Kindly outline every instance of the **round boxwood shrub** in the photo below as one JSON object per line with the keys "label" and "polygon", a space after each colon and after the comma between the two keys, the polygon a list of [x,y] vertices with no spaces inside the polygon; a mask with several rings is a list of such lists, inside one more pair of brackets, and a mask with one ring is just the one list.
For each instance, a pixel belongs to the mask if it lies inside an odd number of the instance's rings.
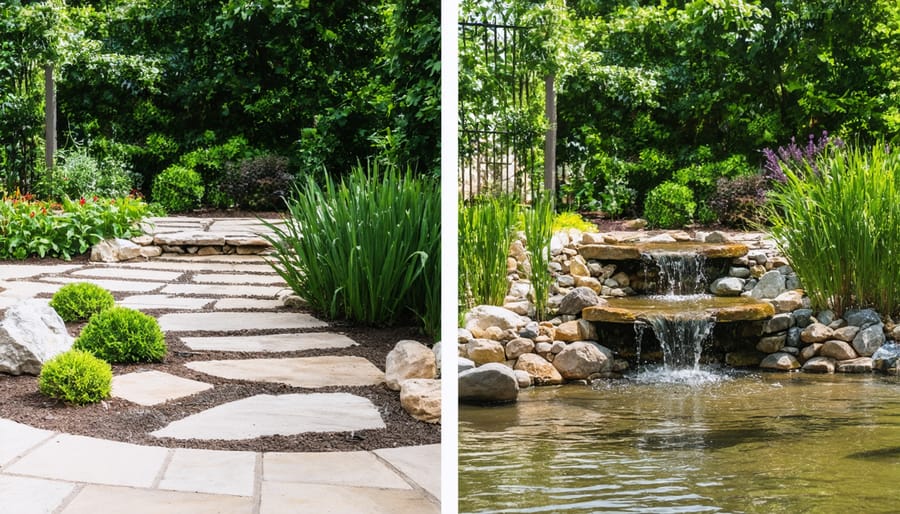
{"label": "round boxwood shrub", "polygon": [[152,199],[168,211],[175,212],[184,212],[199,207],[204,191],[203,181],[199,173],[187,167],[176,165],[172,165],[156,176],[153,182],[151,191]]}
{"label": "round boxwood shrub", "polygon": [[85,351],[73,349],[56,356],[45,363],[38,378],[38,386],[40,393],[53,398],[79,405],[98,402],[110,396],[111,390],[112,372],[110,364]]}
{"label": "round boxwood shrub", "polygon": [[66,322],[72,321],[87,320],[94,314],[114,306],[115,299],[110,292],[95,284],[87,282],[79,282],[65,285],[58,290],[50,300],[49,304],[60,316]]}
{"label": "round boxwood shrub", "polygon": [[160,361],[168,353],[165,339],[156,319],[144,313],[117,305],[92,316],[72,347],[90,352],[96,356],[113,363],[127,363]]}
{"label": "round boxwood shrub", "polygon": [[664,182],[649,192],[645,202],[644,215],[650,226],[662,228],[678,228],[690,223],[693,218],[696,208],[692,191],[686,186],[672,182]]}

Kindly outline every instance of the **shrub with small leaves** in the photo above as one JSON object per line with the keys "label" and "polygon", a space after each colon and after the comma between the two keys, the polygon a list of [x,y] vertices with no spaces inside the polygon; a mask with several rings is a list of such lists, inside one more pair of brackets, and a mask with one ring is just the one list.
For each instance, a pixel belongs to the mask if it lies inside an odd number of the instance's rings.
{"label": "shrub with small leaves", "polygon": [[172,165],[156,176],[152,184],[151,199],[170,212],[184,212],[200,206],[200,202],[203,197],[204,189],[202,178],[199,173],[187,167],[176,165]]}
{"label": "shrub with small leaves", "polygon": [[76,349],[72,349],[56,356],[43,364],[38,380],[38,387],[41,394],[74,404],[81,405],[98,402],[110,396],[111,392],[112,371],[110,364],[88,352]]}
{"label": "shrub with small leaves", "polygon": [[671,182],[664,182],[648,193],[645,204],[644,215],[650,225],[654,227],[667,228],[678,228],[690,223],[693,218],[696,208],[692,191],[686,186]]}
{"label": "shrub with small leaves", "polygon": [[289,172],[289,163],[287,158],[271,154],[267,154],[241,160],[238,164],[230,163],[226,165],[225,177],[222,183],[223,189],[235,202],[238,206],[257,210],[284,208],[284,198],[289,196],[295,178]]}
{"label": "shrub with small leaves", "polygon": [[63,320],[69,322],[89,319],[92,315],[114,306],[115,300],[111,293],[98,285],[87,282],[65,284],[54,294],[49,303],[52,308],[58,313]]}
{"label": "shrub with small leaves", "polygon": [[128,363],[161,361],[167,353],[165,338],[156,319],[144,313],[124,307],[116,306],[92,316],[74,343],[73,347],[91,352],[98,357],[113,363]]}
{"label": "shrub with small leaves", "polygon": [[767,180],[763,175],[758,174],[744,177],[719,179],[715,192],[709,202],[710,207],[716,214],[720,222],[731,227],[746,228],[755,226],[765,222],[765,212],[764,207],[766,202]]}

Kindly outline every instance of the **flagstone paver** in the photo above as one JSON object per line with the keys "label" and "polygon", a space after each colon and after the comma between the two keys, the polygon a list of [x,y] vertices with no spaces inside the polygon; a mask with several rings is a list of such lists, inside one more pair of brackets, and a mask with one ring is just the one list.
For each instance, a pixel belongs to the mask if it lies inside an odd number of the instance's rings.
{"label": "flagstone paver", "polygon": [[322,512],[348,514],[422,514],[439,513],[441,509],[415,492],[383,489],[315,484],[264,482],[262,486],[262,499],[260,507],[260,514],[282,514],[290,512]]}
{"label": "flagstone paver", "polygon": [[64,273],[70,270],[78,268],[78,265],[24,265],[8,264],[4,263],[0,268],[0,280],[29,278],[44,274],[53,274]]}
{"label": "flagstone paver", "polygon": [[278,330],[291,329],[313,329],[327,327],[327,323],[321,321],[308,314],[292,312],[192,312],[183,313],[164,314],[158,318],[161,329],[165,331],[241,331],[249,328]]}
{"label": "flagstone paver", "polygon": [[26,281],[16,281],[14,282],[0,282],[0,289],[2,289],[0,296],[16,299],[24,299],[33,298],[39,294],[47,293],[48,294],[54,294],[63,284]]}
{"label": "flagstone paver", "polygon": [[343,348],[359,344],[346,336],[329,332],[315,332],[313,333],[285,334],[276,334],[257,336],[192,337],[184,337],[180,340],[192,350],[205,351],[273,352],[279,352],[298,351],[314,349]]}
{"label": "flagstone paver", "polygon": [[23,454],[40,443],[50,438],[54,434],[51,432],[35,428],[8,420],[0,418],[0,468],[18,456]]}
{"label": "flagstone paver", "polygon": [[213,388],[211,384],[184,378],[158,371],[144,371],[114,376],[112,383],[112,395],[144,406],[155,405],[170,400],[192,395]]}
{"label": "flagstone paver", "polygon": [[180,271],[167,271],[155,270],[133,269],[118,267],[97,266],[72,272],[71,276],[112,279],[125,279],[145,281],[154,281],[167,282],[176,280],[184,273]]}
{"label": "flagstone paver", "polygon": [[411,447],[387,448],[373,451],[373,453],[397,469],[406,476],[415,480],[419,485],[440,501],[441,495],[441,479],[440,468],[435,469],[435,463],[441,463],[441,448],[439,444]]}
{"label": "flagstone paver", "polygon": [[20,514],[43,514],[52,513],[74,490],[76,485],[71,483],[24,477],[0,475],[0,512]]}
{"label": "flagstone paver", "polygon": [[211,375],[231,379],[281,383],[297,387],[312,388],[331,386],[363,386],[378,385],[384,381],[384,373],[365,358],[348,356],[322,356],[318,357],[199,361],[187,363],[185,367]]}
{"label": "flagstone paver", "polygon": [[231,296],[274,297],[284,288],[279,286],[253,286],[222,284],[171,284],[166,286],[160,291],[165,294],[193,295],[206,296],[212,295]]}
{"label": "flagstone paver", "polygon": [[192,271],[197,272],[209,272],[274,273],[273,268],[260,260],[255,263],[238,262],[234,263],[226,262],[219,262],[199,261],[200,257],[195,257],[183,259],[176,259],[166,256],[154,260],[117,263],[112,263],[105,265],[111,269],[132,269],[164,270],[182,272]]}
{"label": "flagstone paver", "polygon": [[150,434],[156,437],[170,437],[178,439],[217,439],[230,440],[249,439],[271,435],[291,435],[309,432],[346,432],[386,427],[377,409],[368,399],[346,393],[314,393],[310,394],[260,395],[224,404],[171,423],[165,427]]}
{"label": "flagstone paver", "polygon": [[[130,514],[253,514],[253,499],[243,497],[204,494],[90,485],[83,489],[59,514],[91,514],[119,512]],[[283,513],[298,511],[287,510]],[[120,510],[113,509],[118,506]]]}
{"label": "flagstone paver", "polygon": [[162,309],[177,310],[200,310],[217,299],[198,297],[189,297],[170,295],[133,295],[125,297],[122,301],[116,303],[123,306],[139,310],[158,310]]}
{"label": "flagstone paver", "polygon": [[151,282],[139,281],[121,280],[103,279],[84,277],[50,277],[41,279],[48,282],[65,284],[77,282],[91,282],[112,292],[147,292],[154,291],[161,288],[167,284],[163,282]]}
{"label": "flagstone paver", "polygon": [[[390,489],[409,489],[413,488],[403,478],[384,464],[372,452],[356,452],[322,453],[266,453],[263,459],[263,479],[268,481],[285,482],[319,483],[346,486],[383,488]],[[328,474],[318,473],[324,468],[333,471]]]}
{"label": "flagstone paver", "polygon": [[213,307],[217,310],[229,310],[250,309],[269,310],[278,309],[284,307],[284,302],[281,300],[259,299],[237,298],[227,298],[216,301]]}
{"label": "flagstone paver", "polygon": [[284,281],[280,276],[272,274],[268,275],[230,274],[217,273],[213,274],[198,274],[193,276],[193,281],[199,283],[213,283],[236,284],[250,284],[269,285],[274,284],[283,285]]}
{"label": "flagstone paver", "polygon": [[159,489],[241,496],[252,496],[254,491],[257,455],[255,452],[237,451],[222,451],[176,448],[171,460],[159,484]]}

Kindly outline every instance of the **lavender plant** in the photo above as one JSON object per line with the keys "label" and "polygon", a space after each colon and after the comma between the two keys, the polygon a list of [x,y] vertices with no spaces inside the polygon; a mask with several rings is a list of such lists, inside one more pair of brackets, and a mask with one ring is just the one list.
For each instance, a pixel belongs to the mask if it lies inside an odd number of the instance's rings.
{"label": "lavender plant", "polygon": [[830,137],[827,131],[823,131],[821,136],[817,138],[810,133],[806,146],[800,147],[793,136],[789,145],[779,147],[775,150],[768,148],[762,150],[764,158],[763,168],[767,179],[783,184],[787,182],[785,167],[802,175],[808,166],[816,176],[821,174],[816,162],[817,157],[834,150],[844,148],[845,144],[839,137]]}

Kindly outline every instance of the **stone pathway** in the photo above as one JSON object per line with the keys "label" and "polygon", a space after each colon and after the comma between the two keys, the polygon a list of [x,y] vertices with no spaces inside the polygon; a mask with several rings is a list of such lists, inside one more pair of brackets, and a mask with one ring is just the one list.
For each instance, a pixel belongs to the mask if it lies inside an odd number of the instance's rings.
{"label": "stone pathway", "polygon": [[[130,513],[224,513],[347,512],[424,513],[440,511],[440,446],[435,445],[352,452],[312,453],[266,453],[151,447],[46,431],[0,418],[0,511],[18,513],[94,513],[125,505]],[[66,282],[87,281],[103,286],[123,298],[116,303],[140,310],[167,311],[158,317],[163,330],[178,335],[189,348],[212,352],[277,352],[355,346],[354,340],[328,331],[328,324],[309,315],[283,310],[283,297],[291,293],[259,254],[260,234],[268,230],[252,219],[159,218],[144,241],[183,246],[186,253],[164,253],[158,258],[124,263],[41,265],[0,264],[0,309],[43,293],[53,293]],[[346,393],[259,395],[224,404],[179,420],[154,432],[155,436],[185,439],[248,439],[264,435],[365,430],[385,426],[377,408],[366,398]],[[361,356],[269,359],[233,359],[190,362],[187,366],[208,375],[230,379],[285,383],[305,389],[333,385],[376,385],[385,380],[382,371]],[[114,377],[113,395],[141,405],[152,405],[198,393],[214,385],[157,371],[142,371]],[[203,336],[202,332],[236,332],[235,336]],[[255,337],[238,333],[249,329],[267,331]],[[252,255],[240,249],[242,243],[252,248]],[[311,330],[301,333],[279,332],[298,329]]]}

